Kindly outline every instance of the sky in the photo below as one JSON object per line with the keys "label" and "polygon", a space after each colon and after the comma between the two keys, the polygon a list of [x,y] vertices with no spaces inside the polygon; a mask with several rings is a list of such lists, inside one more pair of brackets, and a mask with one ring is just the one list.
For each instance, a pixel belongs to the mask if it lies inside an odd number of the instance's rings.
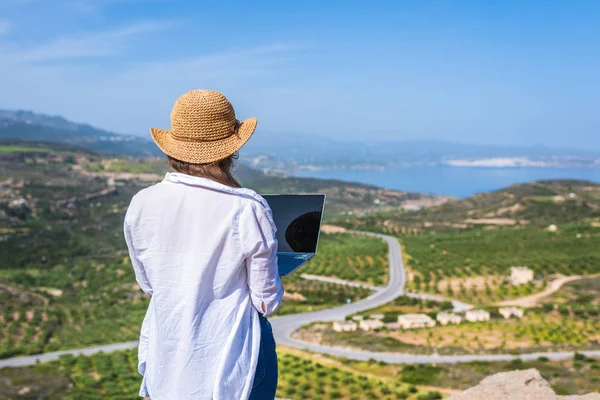
{"label": "sky", "polygon": [[169,128],[171,106],[178,96],[191,89],[206,88],[222,91],[234,105],[238,118],[259,117],[259,130],[273,135],[312,134],[343,140],[441,140],[480,144],[531,145],[600,149],[600,1],[580,1],[475,1],[448,0],[392,1],[193,1],[171,0],[0,0],[0,108],[29,110],[56,115],[121,133],[147,135],[149,126]]}

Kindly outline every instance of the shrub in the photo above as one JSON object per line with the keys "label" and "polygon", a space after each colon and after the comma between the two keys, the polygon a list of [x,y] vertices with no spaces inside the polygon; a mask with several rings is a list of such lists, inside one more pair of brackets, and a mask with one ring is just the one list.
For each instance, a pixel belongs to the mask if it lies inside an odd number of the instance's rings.
{"label": "shrub", "polygon": [[518,367],[522,367],[524,363],[522,359],[518,358],[514,358],[514,359],[510,361],[510,365],[513,367],[517,368]]}
{"label": "shrub", "polygon": [[438,392],[433,392],[429,391],[431,392],[424,393],[418,396],[417,399],[420,400],[437,400],[442,399],[442,395]]}
{"label": "shrub", "polygon": [[335,390],[328,393],[328,397],[331,399],[337,399],[342,398],[342,393],[336,390]]}

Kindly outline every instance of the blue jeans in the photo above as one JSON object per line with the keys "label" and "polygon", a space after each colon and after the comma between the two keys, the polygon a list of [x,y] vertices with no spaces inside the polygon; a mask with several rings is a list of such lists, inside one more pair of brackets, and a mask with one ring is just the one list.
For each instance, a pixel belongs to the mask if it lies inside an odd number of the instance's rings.
{"label": "blue jeans", "polygon": [[278,381],[278,364],[276,350],[276,346],[271,326],[267,319],[261,315],[259,315],[261,330],[261,339],[260,348],[252,390],[250,395],[249,400],[272,400],[275,398]]}

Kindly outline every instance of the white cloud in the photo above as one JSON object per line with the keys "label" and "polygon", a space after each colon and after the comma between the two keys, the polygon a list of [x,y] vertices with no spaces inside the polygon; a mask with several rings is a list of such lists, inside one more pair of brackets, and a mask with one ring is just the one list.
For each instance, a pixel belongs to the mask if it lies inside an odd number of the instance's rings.
{"label": "white cloud", "polygon": [[[172,60],[168,58],[147,62],[139,61],[134,64],[116,64],[111,67],[83,66],[79,63],[42,63],[28,62],[17,66],[0,63],[0,74],[3,78],[3,89],[0,93],[0,108],[23,108],[45,113],[62,115],[73,120],[86,122],[120,132],[146,134],[148,126],[168,127],[170,109],[174,100],[183,93],[194,88],[210,88],[222,91],[231,99],[242,117],[254,114],[260,92],[268,90],[275,84],[273,78],[285,71],[299,46],[292,44],[275,44]],[[41,59],[41,51],[35,59]]]}
{"label": "white cloud", "polygon": [[167,28],[168,24],[160,22],[146,22],[108,31],[92,33],[87,33],[83,35],[58,38],[48,43],[35,47],[27,49],[12,49],[5,46],[4,49],[0,49],[0,57],[15,64],[87,58],[108,56],[120,53],[124,49],[126,41],[131,38],[149,32]]}

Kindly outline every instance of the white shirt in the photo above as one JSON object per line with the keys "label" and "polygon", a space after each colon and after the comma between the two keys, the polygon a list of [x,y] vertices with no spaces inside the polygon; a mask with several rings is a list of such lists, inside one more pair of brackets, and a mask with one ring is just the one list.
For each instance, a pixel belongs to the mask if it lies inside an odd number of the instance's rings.
{"label": "white shirt", "polygon": [[141,191],[133,197],[125,218],[124,231],[137,281],[144,292],[152,296],[141,330],[139,349],[139,370],[143,377],[140,395],[150,397],[154,400],[247,399],[251,391],[260,345],[260,328],[257,310],[267,316],[273,313],[281,302],[283,291],[277,268],[277,244],[271,210],[265,200],[252,190],[228,187],[208,179],[177,173],[167,173],[163,181]]}

